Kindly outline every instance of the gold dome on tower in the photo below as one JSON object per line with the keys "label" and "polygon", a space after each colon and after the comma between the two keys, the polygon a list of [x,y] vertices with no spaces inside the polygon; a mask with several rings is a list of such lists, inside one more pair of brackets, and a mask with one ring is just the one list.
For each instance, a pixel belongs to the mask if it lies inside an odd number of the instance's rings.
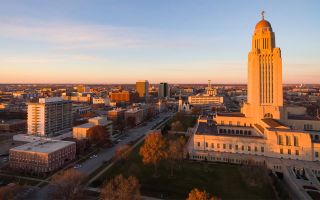
{"label": "gold dome on tower", "polygon": [[266,12],[262,11],[261,16],[262,14],[262,20],[261,20],[256,24],[255,29],[255,30],[264,29],[270,29],[272,32],[272,28],[270,22],[268,22],[268,21],[264,19],[264,13]]}
{"label": "gold dome on tower", "polygon": [[270,22],[269,22],[266,20],[263,19],[261,20],[256,24],[255,29],[256,30],[264,28],[268,28],[272,30],[272,28]]}

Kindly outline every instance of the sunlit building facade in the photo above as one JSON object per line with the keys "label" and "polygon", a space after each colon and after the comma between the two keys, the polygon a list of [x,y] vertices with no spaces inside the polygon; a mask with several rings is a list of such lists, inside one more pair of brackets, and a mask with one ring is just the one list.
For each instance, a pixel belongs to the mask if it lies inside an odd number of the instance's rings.
{"label": "sunlit building facade", "polygon": [[[320,120],[314,120],[311,121],[303,120],[299,122],[294,122],[290,119],[283,104],[282,67],[281,49],[276,47],[275,36],[270,23],[263,18],[256,26],[252,38],[252,47],[248,57],[248,100],[242,107],[240,113],[230,113],[218,114],[212,118],[199,118],[193,136],[193,149],[189,153],[196,159],[205,157],[210,160],[219,158],[210,156],[210,151],[216,155],[220,153],[228,153],[228,155],[254,155],[275,158],[309,161],[319,161],[320,145]],[[312,124],[312,130],[307,130],[303,124]],[[292,126],[296,123],[300,126]]]}

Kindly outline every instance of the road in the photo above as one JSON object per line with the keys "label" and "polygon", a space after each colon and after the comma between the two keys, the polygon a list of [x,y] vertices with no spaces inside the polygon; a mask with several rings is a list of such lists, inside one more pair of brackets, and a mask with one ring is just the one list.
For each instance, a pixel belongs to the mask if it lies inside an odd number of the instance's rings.
{"label": "road", "polygon": [[[105,161],[109,161],[113,156],[115,152],[116,149],[120,146],[124,144],[128,144],[132,141],[136,141],[136,140],[144,135],[148,134],[153,126],[157,124],[163,120],[167,117],[173,116],[173,113],[161,113],[158,118],[151,122],[148,122],[146,126],[142,126],[137,128],[131,129],[127,132],[127,137],[123,138],[118,144],[110,148],[105,149],[100,151],[97,155],[97,158],[88,159],[82,163],[82,167],[77,169],[78,170],[88,175],[92,173],[102,165],[103,165]],[[36,192],[33,192],[35,193],[29,195],[26,199],[39,200],[48,199],[48,195],[53,187],[50,185],[48,185],[41,188],[36,188]]]}

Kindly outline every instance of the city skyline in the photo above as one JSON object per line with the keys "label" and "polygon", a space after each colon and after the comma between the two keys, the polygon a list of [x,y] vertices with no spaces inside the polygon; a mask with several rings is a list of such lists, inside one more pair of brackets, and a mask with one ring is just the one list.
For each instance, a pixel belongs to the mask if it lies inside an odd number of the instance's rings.
{"label": "city skyline", "polygon": [[[242,2],[232,1],[221,3],[206,1],[199,3],[187,1],[149,3],[143,0],[138,3],[109,1],[97,1],[93,2],[77,1],[77,5],[72,1],[68,2],[56,1],[51,3],[35,1],[31,4],[13,1],[4,3],[0,10],[0,24],[2,28],[0,32],[0,41],[3,45],[0,54],[0,63],[2,75],[0,83],[61,83],[108,84],[135,83],[136,80],[147,79],[152,83],[166,82],[173,83],[204,83],[209,79],[215,84],[246,84],[247,76],[247,53],[250,48],[250,37],[254,28],[252,24],[261,19],[260,11],[266,10],[265,18],[273,24],[274,31],[277,35],[276,46],[281,46],[283,53],[283,77],[284,83],[320,83],[318,78],[320,61],[318,50],[319,44],[317,36],[320,32],[316,1],[309,1],[310,4],[285,1],[280,2],[272,1],[267,3],[261,2],[253,3],[249,1]],[[286,8],[286,14],[282,13]]]}

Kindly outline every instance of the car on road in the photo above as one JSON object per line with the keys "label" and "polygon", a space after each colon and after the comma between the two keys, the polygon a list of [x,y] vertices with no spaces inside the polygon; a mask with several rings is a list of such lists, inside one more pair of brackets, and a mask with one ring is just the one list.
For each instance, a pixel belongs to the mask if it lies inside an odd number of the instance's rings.
{"label": "car on road", "polygon": [[77,169],[82,167],[82,165],[80,164],[76,164],[74,167],[74,169]]}

